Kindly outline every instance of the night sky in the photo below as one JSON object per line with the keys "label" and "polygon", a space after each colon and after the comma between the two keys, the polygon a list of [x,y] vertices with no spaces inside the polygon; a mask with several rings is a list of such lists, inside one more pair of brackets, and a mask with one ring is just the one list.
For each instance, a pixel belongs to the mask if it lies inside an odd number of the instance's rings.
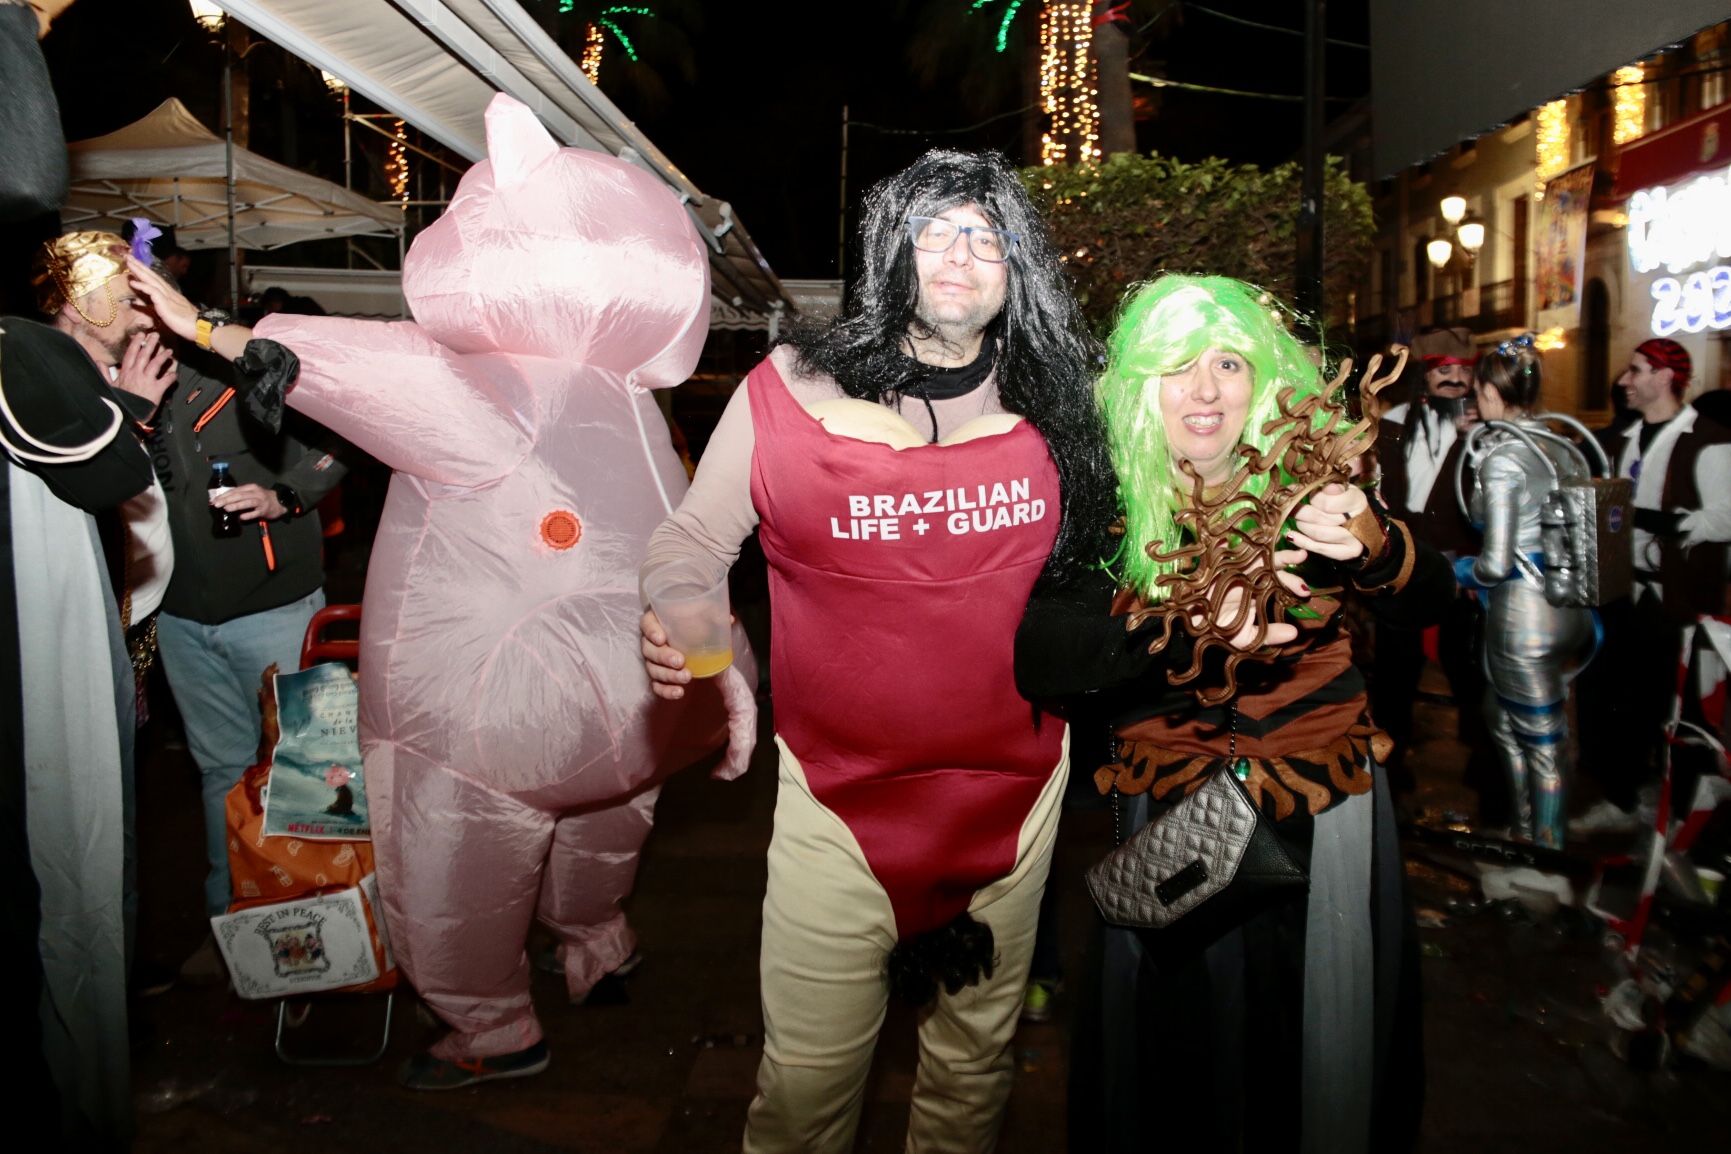
{"label": "night sky", "polygon": [[[704,4],[694,0],[662,0],[663,29],[624,24],[638,39],[643,61],[633,66],[615,53],[603,75],[603,89],[701,189],[730,202],[779,275],[786,277],[835,276],[843,104],[850,108],[847,197],[854,207],[870,182],[901,167],[927,147],[998,148],[1018,162],[1026,160],[1023,108],[1028,102],[1019,57],[989,50],[1003,0],[993,0],[979,17],[956,16],[971,0],[887,0],[852,4],[757,0]],[[213,129],[220,129],[220,52],[206,43],[181,0],[77,0],[44,43],[71,141],[108,132],[142,116],[168,96],[177,96]],[[1213,86],[1297,95],[1302,87],[1302,39],[1229,22],[1182,4],[1132,41],[1145,49],[1131,68]],[[1291,159],[1301,143],[1299,105],[1134,86],[1143,104],[1138,146],[1190,159],[1213,154],[1262,164]],[[252,146],[257,152],[341,182],[341,128],[337,102],[323,93],[315,71],[267,44],[246,59],[253,78]],[[1368,52],[1336,46],[1329,51],[1331,114],[1368,91]],[[1301,30],[1301,0],[1214,0],[1207,9]],[[1367,43],[1367,0],[1337,0],[1328,6],[1331,37]],[[357,188],[376,196],[383,193],[379,149],[368,141],[357,164]],[[1016,21],[1030,36],[1037,25],[1037,4],[1030,0]],[[1157,17],[1158,1],[1131,5],[1136,25]],[[420,196],[436,196],[436,172],[422,164]],[[946,15],[963,33],[947,42],[936,29]],[[922,62],[909,49],[916,41],[929,47]],[[309,246],[298,259],[322,263]],[[523,0],[532,9],[555,0]]]}

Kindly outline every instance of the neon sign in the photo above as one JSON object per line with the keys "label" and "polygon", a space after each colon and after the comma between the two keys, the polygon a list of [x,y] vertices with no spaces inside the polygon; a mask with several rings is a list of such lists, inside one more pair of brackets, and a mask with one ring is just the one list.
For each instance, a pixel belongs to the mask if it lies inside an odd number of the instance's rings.
{"label": "neon sign", "polygon": [[1714,260],[1731,260],[1731,168],[1672,188],[1658,187],[1636,191],[1628,201],[1628,247],[1633,269],[1646,274],[1662,267],[1673,275]]}
{"label": "neon sign", "polygon": [[1656,303],[1652,315],[1652,332],[1657,336],[1669,336],[1678,331],[1696,333],[1709,328],[1719,330],[1731,328],[1731,266],[1721,265],[1692,273],[1680,281],[1675,277],[1660,277],[1653,282],[1651,294]]}

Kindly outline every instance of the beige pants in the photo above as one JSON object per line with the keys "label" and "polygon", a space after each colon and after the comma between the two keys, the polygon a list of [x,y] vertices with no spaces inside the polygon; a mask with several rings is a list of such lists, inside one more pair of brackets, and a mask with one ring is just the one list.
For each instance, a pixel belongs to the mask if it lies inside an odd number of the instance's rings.
{"label": "beige pants", "polygon": [[[885,1017],[888,995],[884,961],[897,940],[893,910],[849,828],[813,796],[801,766],[779,737],[780,786],[769,853],[760,969],[766,1044],[744,1139],[745,1154],[846,1154],[853,1146],[876,1039]],[[1019,1015],[1060,811],[1068,760],[1068,734],[1061,758],[1021,829],[1013,871],[976,894],[968,911],[992,929],[998,958],[992,977],[953,995],[943,991],[920,1017],[918,1070],[913,1095],[907,1150],[919,1154],[984,1154],[995,1147],[1013,1076],[1012,1039]]]}

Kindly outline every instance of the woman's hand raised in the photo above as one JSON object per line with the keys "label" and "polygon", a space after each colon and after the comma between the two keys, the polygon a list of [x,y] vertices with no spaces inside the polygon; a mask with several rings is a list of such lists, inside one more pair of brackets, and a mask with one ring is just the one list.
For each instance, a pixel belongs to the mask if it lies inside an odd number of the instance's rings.
{"label": "woman's hand raised", "polygon": [[1287,532],[1288,540],[1302,549],[1341,562],[1354,561],[1366,552],[1367,546],[1349,527],[1349,522],[1369,513],[1369,502],[1362,489],[1334,482],[1320,490],[1294,514]]}
{"label": "woman's hand raised", "polygon": [[[1257,638],[1259,619],[1255,607],[1245,616],[1242,626],[1228,641],[1234,649],[1243,649],[1276,647],[1287,644],[1296,639],[1298,632],[1296,626],[1283,622],[1270,622],[1259,644]],[[1301,598],[1308,598],[1311,589],[1297,574],[1287,571],[1292,567],[1303,563],[1308,555],[1303,549],[1275,551],[1273,560],[1278,569],[1277,580],[1293,594]],[[1241,612],[1245,595],[1241,587],[1228,592],[1215,619],[1215,625],[1223,629],[1231,625]],[[1199,614],[1192,617],[1192,626],[1199,629],[1204,622]]]}

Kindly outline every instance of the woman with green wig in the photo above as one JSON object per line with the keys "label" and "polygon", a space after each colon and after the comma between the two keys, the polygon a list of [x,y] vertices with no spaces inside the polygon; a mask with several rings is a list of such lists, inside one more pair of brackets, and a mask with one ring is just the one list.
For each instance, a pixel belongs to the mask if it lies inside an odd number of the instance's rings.
{"label": "woman with green wig", "polygon": [[[1120,845],[1221,774],[1232,774],[1291,859],[1308,866],[1309,888],[1226,926],[1188,913],[1161,931],[1100,923],[1095,989],[1080,1000],[1072,1058],[1070,1149],[1141,1152],[1199,1139],[1210,1150],[1382,1152],[1411,1145],[1421,1084],[1415,959],[1391,806],[1378,766],[1390,743],[1368,716],[1365,689],[1339,616],[1341,587],[1354,586],[1394,623],[1421,625],[1453,595],[1447,562],[1420,545],[1348,476],[1370,434],[1349,416],[1314,352],[1290,334],[1274,301],[1255,287],[1227,278],[1168,275],[1134,290],[1123,306],[1097,392],[1120,490],[1115,552],[1055,577],[1034,595],[1017,636],[1017,680],[1026,697],[1070,712],[1073,736],[1093,727],[1112,740],[1093,760],[1095,785],[1111,797]],[[1078,737],[1073,737],[1073,765],[1088,766]]]}

